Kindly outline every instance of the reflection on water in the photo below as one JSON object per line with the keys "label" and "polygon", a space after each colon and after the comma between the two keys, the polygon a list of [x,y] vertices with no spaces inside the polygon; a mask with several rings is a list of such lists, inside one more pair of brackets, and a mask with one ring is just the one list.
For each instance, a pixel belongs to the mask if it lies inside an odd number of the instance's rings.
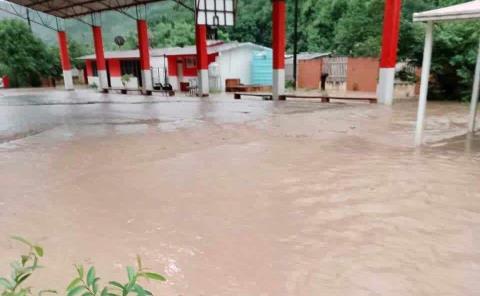
{"label": "reflection on water", "polygon": [[101,107],[88,106],[60,107],[66,109],[0,109],[3,114],[37,114],[44,125],[54,121],[54,128],[13,142],[18,146],[0,149],[0,255],[0,274],[4,274],[9,260],[18,252],[18,246],[7,241],[7,235],[19,233],[43,244],[47,252],[46,268],[34,282],[61,290],[73,274],[72,263],[95,264],[103,278],[109,275],[121,280],[125,265],[132,264],[138,252],[152,269],[164,271],[170,280],[165,284],[151,284],[156,295],[476,295],[480,293],[480,138],[457,135],[464,129],[466,109],[460,105],[431,104],[429,110],[432,121],[427,122],[429,145],[419,150],[412,148],[415,103],[400,103],[392,110],[383,106],[339,104],[331,105],[303,102],[280,104],[258,101],[234,101],[227,98],[200,102],[188,101],[142,105],[115,104]]}

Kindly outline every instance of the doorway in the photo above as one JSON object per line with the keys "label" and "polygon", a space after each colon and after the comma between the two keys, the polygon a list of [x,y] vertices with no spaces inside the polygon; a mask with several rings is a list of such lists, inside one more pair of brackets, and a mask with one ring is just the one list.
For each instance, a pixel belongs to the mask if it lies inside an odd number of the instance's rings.
{"label": "doorway", "polygon": [[183,82],[184,76],[184,63],[183,59],[177,59],[177,69],[178,83],[179,83]]}

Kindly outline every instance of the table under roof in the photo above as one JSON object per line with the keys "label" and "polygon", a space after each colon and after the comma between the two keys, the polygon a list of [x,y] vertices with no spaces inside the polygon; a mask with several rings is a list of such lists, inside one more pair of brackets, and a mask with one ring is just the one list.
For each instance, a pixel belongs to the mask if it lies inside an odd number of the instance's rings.
{"label": "table under roof", "polygon": [[25,7],[61,18],[72,18],[103,11],[122,9],[138,5],[141,5],[156,2],[163,1],[165,0],[8,0],[8,1]]}

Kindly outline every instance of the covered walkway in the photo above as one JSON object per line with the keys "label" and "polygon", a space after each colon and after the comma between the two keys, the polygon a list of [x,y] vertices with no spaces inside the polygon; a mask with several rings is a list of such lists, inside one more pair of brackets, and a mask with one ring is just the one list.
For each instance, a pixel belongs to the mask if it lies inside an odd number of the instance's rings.
{"label": "covered walkway", "polygon": [[[94,45],[97,61],[100,89],[107,93],[108,89],[107,65],[105,61],[101,21],[101,13],[110,10],[117,11],[137,21],[137,26],[141,69],[143,82],[142,92],[150,95],[153,89],[150,67],[148,30],[147,19],[148,12],[147,5],[151,3],[167,0],[102,0],[98,1],[84,0],[71,0],[67,1],[47,0],[40,1],[30,0],[8,0],[11,2],[23,6],[26,10],[26,16],[30,10],[46,14],[55,17],[57,25],[54,30],[58,31],[58,40],[65,84],[65,89],[70,90],[74,88],[72,78],[70,58],[68,50],[67,36],[64,26],[65,19],[75,19],[86,23],[91,26],[94,38]],[[191,10],[196,20],[196,30],[197,69],[199,96],[209,96],[207,44],[207,25],[224,26],[233,25],[237,14],[236,7],[237,0],[217,0],[213,1],[195,0],[195,7],[189,7],[188,2],[176,1],[181,5]],[[377,92],[379,101],[388,105],[393,103],[393,95],[395,68],[397,60],[397,49],[401,10],[401,0],[386,0],[383,27],[382,49],[380,64],[380,79]],[[278,99],[285,91],[285,59],[286,37],[286,21],[287,9],[285,0],[272,0],[272,38],[273,60],[273,98]],[[17,16],[22,17],[22,13],[14,12]],[[135,6],[135,11],[128,10]]]}

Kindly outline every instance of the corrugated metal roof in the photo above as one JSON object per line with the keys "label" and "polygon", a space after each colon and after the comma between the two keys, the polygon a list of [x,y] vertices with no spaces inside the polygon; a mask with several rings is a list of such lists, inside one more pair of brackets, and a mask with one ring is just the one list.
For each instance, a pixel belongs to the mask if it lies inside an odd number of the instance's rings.
{"label": "corrugated metal roof", "polygon": [[465,20],[480,19],[480,0],[476,0],[465,3],[442,8],[423,12],[418,13],[414,13],[413,20],[416,22],[420,22],[435,21],[433,22],[442,21]]}
{"label": "corrugated metal roof", "polygon": [[[244,43],[234,42],[230,42],[228,43],[218,43],[208,46],[208,52],[209,54],[225,52],[231,50],[242,47],[250,47],[257,50],[261,51],[266,50],[272,50],[266,47],[248,42]],[[152,57],[170,56],[185,55],[196,55],[196,46],[187,46],[185,47],[176,47],[157,49],[151,49],[150,52]],[[139,50],[129,50],[127,51],[111,51],[105,52],[105,58],[108,59],[116,59],[114,58],[122,59],[139,58]],[[77,59],[90,60],[96,59],[96,54],[91,55],[87,55]]]}
{"label": "corrugated metal roof", "polygon": [[[324,53],[318,53],[305,52],[297,54],[297,60],[311,60],[320,58],[325,57],[331,55],[331,53],[330,52]],[[286,58],[287,63],[293,63],[293,55],[287,55]]]}
{"label": "corrugated metal roof", "polygon": [[48,14],[63,18],[72,18],[97,12],[126,8],[132,6],[156,2],[165,1],[166,0],[70,0],[66,1],[62,0],[7,0],[10,2]]}

